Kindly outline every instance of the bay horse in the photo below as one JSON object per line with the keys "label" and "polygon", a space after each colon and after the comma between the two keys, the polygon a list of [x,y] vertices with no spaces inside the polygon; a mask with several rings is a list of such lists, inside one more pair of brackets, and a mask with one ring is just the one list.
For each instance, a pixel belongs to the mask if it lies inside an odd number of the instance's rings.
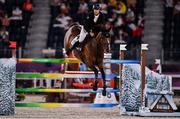
{"label": "bay horse", "polygon": [[[98,88],[98,72],[100,71],[102,76],[103,82],[103,89],[102,93],[104,97],[106,94],[106,75],[104,71],[103,64],[104,53],[110,51],[110,37],[105,37],[102,32],[98,32],[100,33],[95,33],[94,37],[86,37],[84,41],[80,44],[82,47],[80,52],[76,47],[76,49],[72,51],[74,56],[78,59],[80,60],[88,67],[94,72],[95,76],[95,82],[93,86],[93,90],[96,91]],[[64,39],[64,45],[66,52],[71,46],[71,42],[76,36],[80,34],[80,32],[81,28],[79,24],[75,24],[71,26],[66,33]]]}

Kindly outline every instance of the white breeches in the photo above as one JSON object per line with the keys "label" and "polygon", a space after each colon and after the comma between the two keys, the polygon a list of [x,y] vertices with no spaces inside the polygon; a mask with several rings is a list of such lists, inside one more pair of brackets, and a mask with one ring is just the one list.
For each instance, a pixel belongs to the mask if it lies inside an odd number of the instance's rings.
{"label": "white breeches", "polygon": [[79,39],[77,35],[74,39],[73,39],[71,43],[72,45],[76,42],[79,41],[80,43],[83,42],[87,34],[88,34],[84,28],[83,24],[82,26],[81,24],[81,32],[80,30]]}
{"label": "white breeches", "polygon": [[81,24],[81,29],[79,38],[79,42],[83,42],[87,34],[88,34],[84,28],[83,24],[82,26]]}

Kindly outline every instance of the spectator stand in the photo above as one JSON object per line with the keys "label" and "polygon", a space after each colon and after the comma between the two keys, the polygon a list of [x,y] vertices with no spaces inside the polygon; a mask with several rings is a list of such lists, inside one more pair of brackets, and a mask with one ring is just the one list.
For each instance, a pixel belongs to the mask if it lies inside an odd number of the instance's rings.
{"label": "spectator stand", "polygon": [[[111,35],[113,40],[112,39],[111,46],[112,46],[113,58],[118,58],[116,51],[118,52],[119,50],[119,44],[123,43],[127,43],[128,44],[128,48],[131,52],[128,57],[132,57],[132,54],[136,54],[139,50],[137,51],[133,51],[133,49],[137,49],[137,45],[138,47],[142,41],[141,40],[142,35],[143,37],[144,22],[143,13],[144,1],[142,0],[127,0],[115,1],[111,0],[109,1],[103,0],[105,1],[98,1],[99,3],[100,2],[102,8],[102,12],[107,15],[107,25],[105,26],[112,28],[110,32]],[[69,3],[67,2],[62,1],[58,0],[51,0],[51,5],[50,3],[51,11],[51,20],[49,30],[49,34],[47,44],[47,48],[50,48],[58,50],[56,56],[57,58],[57,54],[61,54],[62,53],[63,43],[61,39],[64,38],[64,33],[72,22],[79,22],[81,25],[88,12],[91,11],[93,3],[97,1],[93,1],[82,0],[76,1],[70,0]],[[134,55],[133,59],[139,57],[139,56]],[[65,13],[64,17],[61,16]]]}
{"label": "spectator stand", "polygon": [[[17,42],[17,49],[22,48],[24,48],[26,43],[26,39],[28,31],[29,23],[31,17],[32,11],[32,0],[11,0],[9,1],[1,1],[0,4],[0,10],[1,32],[1,37],[2,35],[2,30],[6,31],[6,32],[3,36],[6,34],[6,40],[11,41]],[[21,53],[16,53],[19,54],[23,54]]]}

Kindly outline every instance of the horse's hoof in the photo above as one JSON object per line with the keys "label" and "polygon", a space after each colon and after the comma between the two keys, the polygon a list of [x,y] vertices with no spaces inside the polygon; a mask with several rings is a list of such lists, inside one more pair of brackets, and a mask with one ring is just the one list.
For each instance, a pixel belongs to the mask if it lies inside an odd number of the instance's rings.
{"label": "horse's hoof", "polygon": [[98,87],[98,81],[96,79],[94,86],[93,87],[93,91],[97,91]]}
{"label": "horse's hoof", "polygon": [[103,89],[102,91],[102,95],[105,96],[106,96],[106,90]]}
{"label": "horse's hoof", "polygon": [[97,91],[98,88],[94,86],[93,87],[93,91]]}

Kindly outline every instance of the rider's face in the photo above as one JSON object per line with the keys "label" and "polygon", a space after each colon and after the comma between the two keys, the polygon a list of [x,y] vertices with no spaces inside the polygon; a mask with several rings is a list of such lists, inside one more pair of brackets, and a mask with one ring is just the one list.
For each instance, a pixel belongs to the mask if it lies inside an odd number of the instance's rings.
{"label": "rider's face", "polygon": [[99,9],[94,9],[94,14],[95,16],[99,15],[100,11]]}

